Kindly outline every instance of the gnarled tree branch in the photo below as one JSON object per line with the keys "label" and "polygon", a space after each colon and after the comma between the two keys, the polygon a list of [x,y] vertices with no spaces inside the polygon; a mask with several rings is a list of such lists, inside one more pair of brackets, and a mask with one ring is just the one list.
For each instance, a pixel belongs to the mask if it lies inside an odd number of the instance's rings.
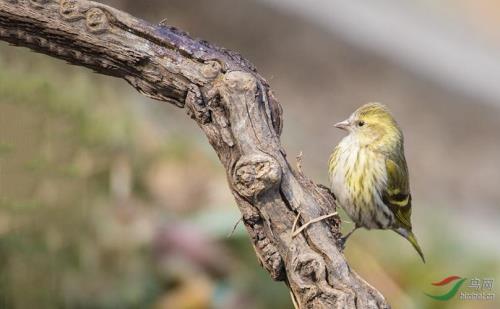
{"label": "gnarled tree branch", "polygon": [[302,223],[335,211],[335,202],[328,191],[314,184],[299,171],[294,171],[287,161],[279,139],[282,127],[282,110],[266,82],[250,63],[235,53],[192,38],[173,27],[162,25],[155,26],[113,8],[95,2],[80,0],[0,0],[0,39],[18,46],[24,46],[53,57],[61,58],[73,64],[88,67],[99,73],[122,78],[146,96],[184,107],[204,132],[226,170],[230,188],[235,198],[259,260],[274,280],[286,281],[299,308],[388,308],[387,304],[381,294],[369,285],[350,269],[337,245],[340,219],[335,217],[313,224],[296,237],[291,237],[293,223],[299,212]]}

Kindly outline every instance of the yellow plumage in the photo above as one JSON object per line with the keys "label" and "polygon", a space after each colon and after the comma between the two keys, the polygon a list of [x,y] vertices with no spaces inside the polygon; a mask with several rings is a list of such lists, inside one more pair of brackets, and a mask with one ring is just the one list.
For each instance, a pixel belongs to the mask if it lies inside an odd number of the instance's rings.
{"label": "yellow plumage", "polygon": [[412,231],[411,220],[411,198],[406,160],[404,156],[403,135],[395,120],[385,106],[378,103],[369,103],[359,108],[346,120],[335,126],[350,132],[335,149],[329,160],[329,171],[333,192],[339,204],[356,224],[355,228],[362,227],[369,229],[391,229],[406,238],[413,246],[425,262],[424,256]]}

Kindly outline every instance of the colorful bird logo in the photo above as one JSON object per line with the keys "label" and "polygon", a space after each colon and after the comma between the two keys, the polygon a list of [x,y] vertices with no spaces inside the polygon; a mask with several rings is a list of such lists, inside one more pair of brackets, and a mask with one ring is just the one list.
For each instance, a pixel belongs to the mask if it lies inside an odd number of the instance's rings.
{"label": "colorful bird logo", "polygon": [[432,285],[437,286],[444,286],[448,284],[457,280],[459,280],[453,284],[453,285],[449,291],[443,294],[439,295],[432,295],[427,293],[423,293],[427,296],[436,300],[442,301],[446,301],[454,297],[458,291],[460,287],[464,282],[467,278],[463,278],[453,275],[455,276],[450,276],[443,279],[441,281],[432,283]]}

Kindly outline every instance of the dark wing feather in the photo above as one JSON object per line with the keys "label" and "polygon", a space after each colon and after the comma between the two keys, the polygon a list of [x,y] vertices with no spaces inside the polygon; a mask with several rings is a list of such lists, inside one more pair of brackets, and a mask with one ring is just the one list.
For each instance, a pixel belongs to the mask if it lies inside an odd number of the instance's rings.
{"label": "dark wing feather", "polygon": [[402,227],[411,231],[411,196],[409,186],[407,167],[404,158],[386,158],[387,184],[385,189],[382,193],[382,197],[384,202],[395,215],[397,227]]}

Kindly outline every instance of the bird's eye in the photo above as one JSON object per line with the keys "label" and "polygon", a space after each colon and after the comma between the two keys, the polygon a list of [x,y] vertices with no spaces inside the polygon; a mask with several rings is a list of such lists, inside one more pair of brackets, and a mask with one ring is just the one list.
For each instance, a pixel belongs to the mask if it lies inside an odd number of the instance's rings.
{"label": "bird's eye", "polygon": [[364,126],[365,122],[363,121],[358,121],[358,123],[357,123],[359,127],[360,127]]}

